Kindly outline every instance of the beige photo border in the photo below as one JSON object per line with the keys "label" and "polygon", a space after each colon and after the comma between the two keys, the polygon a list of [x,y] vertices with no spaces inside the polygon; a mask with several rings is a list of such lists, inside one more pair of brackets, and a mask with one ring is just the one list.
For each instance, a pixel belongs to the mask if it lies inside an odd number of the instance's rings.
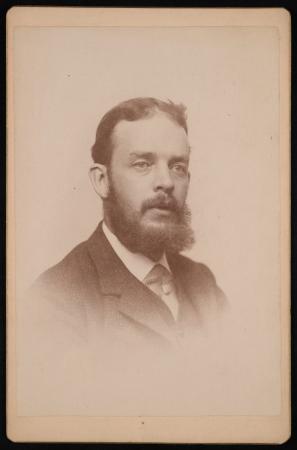
{"label": "beige photo border", "polygon": [[[279,8],[257,9],[178,9],[86,8],[14,7],[7,12],[7,117],[8,133],[7,170],[8,174],[7,191],[7,381],[7,434],[10,440],[20,442],[134,442],[195,443],[282,443],[290,437],[290,14],[284,9]],[[188,417],[84,417],[80,416],[24,417],[17,416],[16,407],[15,300],[15,239],[14,144],[14,123],[13,52],[14,48],[13,35],[15,27],[23,26],[88,27],[136,26],[141,27],[194,27],[211,26],[215,27],[234,26],[272,26],[278,28],[280,47],[279,73],[280,79],[280,197],[281,225],[280,247],[281,293],[281,393],[281,414],[277,416],[210,416]]]}

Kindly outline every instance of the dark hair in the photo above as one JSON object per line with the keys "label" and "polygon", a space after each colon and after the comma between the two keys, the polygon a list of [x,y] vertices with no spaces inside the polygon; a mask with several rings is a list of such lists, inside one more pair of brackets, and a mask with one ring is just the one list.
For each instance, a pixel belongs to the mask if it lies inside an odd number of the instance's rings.
{"label": "dark hair", "polygon": [[185,106],[181,104],[177,105],[170,101],[166,102],[150,97],[137,97],[120,103],[106,113],[101,120],[97,129],[95,142],[91,149],[94,162],[106,165],[110,164],[112,152],[112,133],[116,125],[122,120],[131,121],[135,121],[152,115],[159,111],[164,113],[169,116],[172,120],[178,124],[188,133],[186,118],[186,110]]}

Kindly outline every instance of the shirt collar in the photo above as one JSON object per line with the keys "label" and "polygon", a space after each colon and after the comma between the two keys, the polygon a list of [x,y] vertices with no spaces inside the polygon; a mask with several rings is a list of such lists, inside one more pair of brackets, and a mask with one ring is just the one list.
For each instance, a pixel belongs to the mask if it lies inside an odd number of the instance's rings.
{"label": "shirt collar", "polygon": [[134,253],[127,249],[111,231],[103,220],[102,229],[104,234],[107,239],[115,252],[127,268],[139,281],[143,281],[143,280],[153,267],[157,264],[161,264],[170,271],[167,259],[164,252],[159,261],[153,261],[147,257],[139,253]]}

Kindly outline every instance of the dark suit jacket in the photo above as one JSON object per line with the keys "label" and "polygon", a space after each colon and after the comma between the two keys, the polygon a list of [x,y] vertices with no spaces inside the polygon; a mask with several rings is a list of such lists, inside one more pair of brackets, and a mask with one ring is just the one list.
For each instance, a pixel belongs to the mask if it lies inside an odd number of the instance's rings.
{"label": "dark suit jacket", "polygon": [[[185,357],[184,349],[188,350],[194,336],[196,357],[191,354],[189,358],[201,362],[201,354],[211,354],[216,345],[210,346],[209,325],[217,327],[227,302],[208,267],[180,255],[166,255],[173,274],[180,304],[178,321],[176,323],[164,302],[131,274],[112,249],[99,225],[91,237],[76,247],[59,263],[40,276],[28,293],[25,300],[18,303],[17,350],[18,364],[19,414],[99,414],[118,414],[120,405],[124,403],[130,412],[141,411],[145,405],[144,395],[150,405],[155,395],[165,394],[165,385],[169,389],[168,381],[180,366],[191,374],[189,363],[178,362],[176,358]],[[180,388],[176,387],[171,394],[175,397]],[[188,382],[176,379],[177,386]],[[116,402],[114,398],[123,398]]]}
{"label": "dark suit jacket", "polygon": [[200,330],[207,326],[207,320],[214,320],[226,304],[224,295],[217,285],[214,277],[210,270],[204,265],[177,254],[167,255],[177,289],[180,306],[180,312],[177,324],[164,302],[131,274],[115,253],[106,238],[100,224],[91,237],[76,247],[59,263],[41,275],[30,294],[39,302],[46,302],[48,307],[53,308],[65,321],[64,326],[69,326],[79,334],[82,339],[103,339],[104,335],[113,340],[118,340],[122,345],[147,344],[164,346],[182,339],[190,331]]}

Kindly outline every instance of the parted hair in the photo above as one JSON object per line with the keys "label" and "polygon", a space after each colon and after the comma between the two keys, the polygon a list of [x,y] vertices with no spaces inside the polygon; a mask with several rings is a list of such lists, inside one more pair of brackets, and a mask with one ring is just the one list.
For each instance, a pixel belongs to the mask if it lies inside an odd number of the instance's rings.
{"label": "parted hair", "polygon": [[158,112],[162,112],[179,125],[188,133],[186,111],[186,107],[182,104],[176,104],[171,101],[163,101],[150,97],[138,97],[121,102],[106,113],[101,120],[97,129],[95,142],[91,149],[93,162],[108,166],[111,160],[113,144],[112,139],[112,134],[115,127],[121,120],[134,121],[152,116]]}

